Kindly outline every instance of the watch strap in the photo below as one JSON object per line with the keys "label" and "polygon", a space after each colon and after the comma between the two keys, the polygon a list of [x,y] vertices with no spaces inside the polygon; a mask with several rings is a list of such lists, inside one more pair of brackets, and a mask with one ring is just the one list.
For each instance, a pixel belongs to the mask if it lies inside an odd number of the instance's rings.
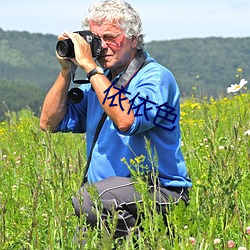
{"label": "watch strap", "polygon": [[96,74],[102,74],[102,75],[105,73],[98,71],[97,67],[93,69],[88,73],[87,74],[87,78],[90,80],[91,77]]}

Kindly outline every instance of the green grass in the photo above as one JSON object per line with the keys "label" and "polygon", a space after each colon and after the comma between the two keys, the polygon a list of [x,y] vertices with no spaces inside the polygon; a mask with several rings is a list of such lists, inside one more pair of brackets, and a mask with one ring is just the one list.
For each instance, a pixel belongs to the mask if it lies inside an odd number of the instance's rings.
{"label": "green grass", "polygon": [[[136,240],[138,249],[228,249],[228,240],[234,240],[236,250],[240,245],[250,249],[250,236],[245,232],[250,223],[250,136],[245,132],[250,130],[250,95],[246,94],[217,100],[202,100],[190,99],[185,101],[181,106],[181,123],[183,144],[182,148],[193,183],[193,187],[190,192],[191,201],[187,208],[181,205],[172,208],[167,216],[170,223],[167,227],[162,222],[163,217],[154,211],[154,204],[147,195],[147,187],[142,183],[138,188],[144,198],[144,203],[138,207],[145,215],[141,224],[143,228],[137,235],[133,232],[116,249],[135,249]],[[74,215],[71,199],[80,186],[85,163],[85,143],[84,136],[79,134],[51,134],[40,131],[38,119],[28,109],[17,113],[7,113],[5,122],[0,123],[0,249],[80,249],[74,238],[77,226],[85,225],[84,216],[79,222]],[[116,243],[102,228],[102,222],[99,222],[101,230],[91,229],[87,232],[87,244],[86,249],[111,249]],[[133,159],[129,164],[134,165],[142,164],[142,158]],[[112,233],[116,222],[108,221]],[[214,239],[221,239],[219,244],[214,243]],[[100,205],[97,200],[97,206],[100,210]]]}

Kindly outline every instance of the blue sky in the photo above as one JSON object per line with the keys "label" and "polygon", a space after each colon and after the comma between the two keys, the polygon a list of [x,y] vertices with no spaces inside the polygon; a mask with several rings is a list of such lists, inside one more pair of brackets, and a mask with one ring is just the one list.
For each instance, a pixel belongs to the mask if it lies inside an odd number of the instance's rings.
{"label": "blue sky", "polygon": [[[145,41],[148,42],[154,40],[167,40],[187,38],[209,37],[213,36],[220,37],[250,37],[250,0],[127,0],[140,14],[142,19],[144,32],[146,34]],[[57,35],[61,33],[65,30],[73,31],[81,29],[81,22],[82,18],[87,12],[88,7],[92,0],[39,0],[11,0],[5,1],[1,0],[0,5],[0,27],[4,30],[8,30],[27,31],[33,33],[53,34]]]}

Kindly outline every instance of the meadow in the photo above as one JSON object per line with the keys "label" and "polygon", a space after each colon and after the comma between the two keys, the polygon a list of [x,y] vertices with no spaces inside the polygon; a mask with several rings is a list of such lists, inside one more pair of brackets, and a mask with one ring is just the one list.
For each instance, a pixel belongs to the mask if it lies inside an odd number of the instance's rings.
{"label": "meadow", "polygon": [[[193,187],[190,191],[190,204],[186,207],[180,205],[172,208],[167,216],[170,225],[164,225],[162,215],[157,214],[154,209],[154,202],[148,197],[145,183],[141,182],[137,189],[143,194],[144,202],[138,209],[144,214],[141,224],[142,229],[138,234],[132,233],[124,240],[116,241],[112,240],[112,231],[115,227],[115,223],[108,221],[111,231],[111,235],[107,234],[100,222],[100,229],[89,229],[86,234],[87,242],[86,249],[145,249],[161,250],[178,249],[250,249],[250,100],[250,94],[237,92],[215,100],[211,98],[191,98],[184,101],[181,106],[182,148],[193,183]],[[75,216],[71,202],[71,198],[79,188],[82,180],[82,175],[86,161],[85,154],[85,139],[83,134],[51,134],[40,131],[38,117],[34,116],[31,110],[25,109],[17,113],[6,112],[6,121],[0,123],[0,249],[12,250],[17,249],[81,249],[76,236],[82,237],[77,234],[76,228],[85,224],[84,217],[79,221]],[[143,164],[143,157],[139,156],[126,164],[139,166]],[[141,178],[135,172],[135,178]]]}

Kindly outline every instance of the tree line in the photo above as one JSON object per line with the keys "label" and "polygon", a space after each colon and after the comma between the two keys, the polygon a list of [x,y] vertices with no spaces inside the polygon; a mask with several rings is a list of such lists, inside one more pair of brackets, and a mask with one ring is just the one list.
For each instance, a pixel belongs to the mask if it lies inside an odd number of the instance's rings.
{"label": "tree line", "polygon": [[[154,41],[145,44],[146,51],[160,63],[167,67],[174,75],[177,81],[181,91],[182,97],[185,98],[195,95],[196,97],[209,96],[216,98],[226,94],[226,88],[232,84],[237,83],[240,78],[250,79],[250,38],[227,38],[211,37],[200,39],[196,38],[160,41]],[[55,47],[58,39],[54,35],[13,31],[0,30],[0,120],[4,119],[6,110],[17,111],[26,107],[31,108],[38,116],[44,98],[46,93],[55,80],[60,69],[60,66],[55,56]]]}

